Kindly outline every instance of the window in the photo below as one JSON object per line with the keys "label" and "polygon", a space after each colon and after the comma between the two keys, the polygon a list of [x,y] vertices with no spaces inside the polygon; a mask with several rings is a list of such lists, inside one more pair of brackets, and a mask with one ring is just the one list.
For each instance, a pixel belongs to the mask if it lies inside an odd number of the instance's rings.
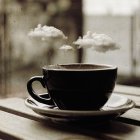
{"label": "window", "polygon": [[118,82],[124,84],[134,84],[134,85],[139,82],[140,83],[139,79],[140,75],[140,40],[139,42],[140,34],[140,17],[139,13],[140,9],[140,1],[138,0],[105,0],[107,1],[101,0],[84,0],[83,3],[84,25],[83,27],[84,33],[89,30],[98,33],[104,33],[109,35],[121,46],[120,50],[103,54],[94,52],[91,50],[87,50],[84,57],[85,57],[85,62],[106,63],[117,65],[119,69],[118,70],[119,75]]}
{"label": "window", "polygon": [[[4,98],[12,96],[20,97],[24,97],[28,96],[26,88],[26,84],[29,78],[35,75],[42,75],[41,67],[45,65],[57,63],[65,63],[80,62],[82,61],[88,63],[105,63],[117,65],[119,69],[118,83],[125,84],[135,85],[139,86],[140,68],[140,40],[139,42],[140,34],[140,0],[69,0],[53,0],[49,1],[37,0],[0,0],[0,71],[0,90],[1,88],[0,98]],[[121,49],[113,52],[105,53],[98,53],[91,50],[81,50],[78,52],[69,53],[66,57],[65,53],[58,51],[52,47],[46,46],[48,44],[42,45],[37,42],[32,41],[27,35],[29,31],[37,26],[39,24],[53,26],[57,28],[62,30],[69,38],[69,44],[83,34],[85,34],[88,30],[99,33],[104,33],[112,37],[121,47]],[[42,87],[38,88],[42,90]],[[83,60],[82,58],[83,53]]]}

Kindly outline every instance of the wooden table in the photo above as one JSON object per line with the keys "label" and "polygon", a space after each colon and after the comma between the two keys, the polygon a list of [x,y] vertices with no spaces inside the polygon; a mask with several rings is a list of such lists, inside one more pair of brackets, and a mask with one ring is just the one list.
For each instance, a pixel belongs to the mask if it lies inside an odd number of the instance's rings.
{"label": "wooden table", "polygon": [[99,139],[108,140],[139,140],[140,138],[140,88],[125,86],[117,85],[115,89],[115,91],[122,95],[126,96],[131,99],[133,99],[136,103],[136,107],[128,111],[124,114],[118,118],[107,122],[102,124],[88,123],[89,124],[77,123],[78,124],[72,123],[67,123],[69,122],[61,123],[52,121],[49,119],[45,119],[44,117],[37,114],[30,109],[25,106],[24,104],[24,100],[19,98],[13,98],[1,99],[0,102],[0,139],[9,140],[16,139],[39,140],[95,140]]}

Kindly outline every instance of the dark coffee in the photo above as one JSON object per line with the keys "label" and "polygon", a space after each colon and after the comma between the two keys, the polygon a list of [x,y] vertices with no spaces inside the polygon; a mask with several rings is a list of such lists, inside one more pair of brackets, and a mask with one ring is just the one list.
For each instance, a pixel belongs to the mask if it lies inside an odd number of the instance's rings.
{"label": "dark coffee", "polygon": [[[49,94],[54,103],[61,109],[74,110],[96,110],[101,108],[106,102],[109,98],[114,88],[117,74],[117,68],[112,66],[105,65],[83,64],[68,64],[66,65],[52,65],[44,67],[43,68],[43,78],[37,79],[37,77],[32,78],[28,83],[28,90],[31,96],[34,98],[34,94],[36,96],[35,92],[32,92],[31,83],[36,80],[41,81],[42,85],[46,86]],[[40,102],[44,103],[49,104],[47,101],[36,97],[35,99]]]}
{"label": "dark coffee", "polygon": [[83,70],[81,71],[85,70],[88,71],[89,70],[104,69],[108,68],[106,69],[110,68],[110,66],[104,65],[97,65],[93,64],[95,65],[89,64],[72,64],[62,65],[58,64],[60,65],[54,65],[44,66],[43,69],[52,70],[63,70],[61,71],[65,70],[69,70],[67,71],[73,70],[71,71],[76,71]]}

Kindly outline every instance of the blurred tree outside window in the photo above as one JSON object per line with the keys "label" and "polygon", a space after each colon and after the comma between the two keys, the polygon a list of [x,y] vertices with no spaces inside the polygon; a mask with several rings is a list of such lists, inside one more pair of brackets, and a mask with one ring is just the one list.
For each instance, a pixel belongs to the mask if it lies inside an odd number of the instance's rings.
{"label": "blurred tree outside window", "polygon": [[0,71],[0,88],[1,90],[0,97],[18,96],[23,97],[28,96],[24,93],[26,93],[26,83],[31,76],[38,75],[42,75],[41,67],[45,65],[59,63],[63,63],[78,62],[78,57],[77,52],[70,52],[67,54],[56,49],[49,47],[48,44],[41,44],[30,39],[27,35],[30,30],[35,28],[39,24],[51,26],[54,26],[59,29],[63,31],[65,35],[69,37],[68,44],[72,42],[82,35],[82,1],[80,0],[77,1],[73,0],[11,0],[0,0],[0,60],[1,64]]}

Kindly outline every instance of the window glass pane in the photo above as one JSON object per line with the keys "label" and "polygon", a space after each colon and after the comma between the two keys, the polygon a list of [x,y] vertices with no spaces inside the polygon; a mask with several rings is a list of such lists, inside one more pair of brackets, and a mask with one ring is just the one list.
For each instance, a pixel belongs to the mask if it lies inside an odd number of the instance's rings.
{"label": "window glass pane", "polygon": [[119,69],[118,70],[119,77],[118,80],[120,83],[136,85],[140,86],[138,83],[140,83],[139,79],[140,75],[140,44],[139,40],[140,34],[140,1],[138,0],[132,0],[134,1],[128,0],[83,0],[83,8],[84,24],[83,28],[84,32],[90,31],[98,33],[103,33],[108,35],[112,37],[120,46],[120,50],[114,51],[115,52],[99,53],[95,52],[90,49],[85,51],[84,60],[85,62],[96,63],[107,63],[117,65]]}

